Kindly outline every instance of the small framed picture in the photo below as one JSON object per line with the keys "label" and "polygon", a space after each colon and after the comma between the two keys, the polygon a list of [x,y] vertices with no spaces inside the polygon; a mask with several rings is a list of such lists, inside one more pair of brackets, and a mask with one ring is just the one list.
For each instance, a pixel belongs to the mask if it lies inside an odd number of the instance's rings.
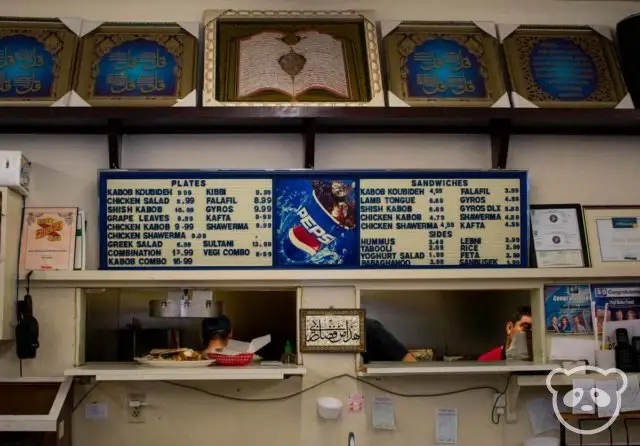
{"label": "small framed picture", "polygon": [[640,264],[640,205],[636,206],[584,206],[584,217],[589,249],[591,256],[592,265],[595,267],[628,266]]}
{"label": "small framed picture", "polygon": [[531,267],[543,268],[586,267],[590,266],[583,216],[582,206],[578,204],[545,204],[543,205],[530,205],[531,233]]}
{"label": "small framed picture", "polygon": [[300,327],[299,335],[301,352],[315,353],[320,352],[325,353],[348,352],[356,353],[365,351],[365,309],[300,309]]}

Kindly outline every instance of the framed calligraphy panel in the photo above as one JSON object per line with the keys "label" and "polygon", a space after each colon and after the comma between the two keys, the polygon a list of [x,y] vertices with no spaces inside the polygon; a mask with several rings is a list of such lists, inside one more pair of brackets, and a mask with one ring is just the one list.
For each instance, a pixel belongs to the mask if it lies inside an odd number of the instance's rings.
{"label": "framed calligraphy panel", "polygon": [[390,106],[492,106],[504,97],[504,103],[510,107],[499,62],[499,46],[495,26],[489,23],[483,23],[483,28],[473,23],[456,23],[382,22],[383,43],[386,59],[388,82],[388,101]]}
{"label": "framed calligraphy panel", "polygon": [[78,45],[78,39],[76,33],[57,20],[15,19],[0,20],[0,103],[8,103],[12,105],[50,105],[61,99],[70,91],[72,78],[72,69]]}
{"label": "framed calligraphy panel", "polygon": [[175,24],[144,24],[140,25],[105,23],[84,36],[81,41],[81,56],[75,82],[75,89],[79,96],[92,106],[130,105],[135,106],[171,106],[191,93],[195,87],[198,41],[190,32]]}
{"label": "framed calligraphy panel", "polygon": [[321,352],[325,353],[346,352],[364,352],[366,344],[365,321],[365,309],[301,309],[299,328],[300,352]]}
{"label": "framed calligraphy panel", "polygon": [[[501,32],[506,62],[512,90],[512,101],[515,107],[550,107],[609,108],[620,107],[627,94],[626,88],[618,65],[615,49],[607,28],[557,26],[549,27],[524,25],[509,28],[507,32]],[[500,25],[501,30],[509,25]]]}
{"label": "framed calligraphy panel", "polygon": [[351,11],[206,11],[204,34],[205,44],[203,98],[203,106],[383,106],[384,102],[375,22],[366,13]]}

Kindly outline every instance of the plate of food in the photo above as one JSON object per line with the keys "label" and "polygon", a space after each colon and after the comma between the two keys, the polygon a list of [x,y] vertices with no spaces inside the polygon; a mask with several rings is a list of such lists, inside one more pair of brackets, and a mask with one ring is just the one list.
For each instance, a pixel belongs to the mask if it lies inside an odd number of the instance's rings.
{"label": "plate of food", "polygon": [[206,355],[191,349],[185,348],[180,349],[154,349],[143,357],[134,358],[135,361],[146,366],[166,368],[182,368],[207,367],[215,363],[215,360],[208,359]]}

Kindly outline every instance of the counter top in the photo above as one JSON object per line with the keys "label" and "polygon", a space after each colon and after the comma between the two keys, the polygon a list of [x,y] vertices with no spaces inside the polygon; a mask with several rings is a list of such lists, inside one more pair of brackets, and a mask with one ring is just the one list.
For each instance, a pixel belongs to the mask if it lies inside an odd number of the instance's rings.
{"label": "counter top", "polygon": [[483,374],[527,372],[548,372],[558,367],[558,364],[550,363],[545,364],[522,361],[488,361],[484,362],[474,361],[421,361],[417,362],[404,363],[392,362],[371,363],[364,366],[365,371],[358,373],[361,377],[412,375]]}
{"label": "counter top", "polygon": [[90,376],[95,377],[96,381],[139,381],[194,380],[280,380],[287,376],[300,376],[306,374],[306,367],[294,365],[274,366],[249,365],[242,367],[220,366],[185,368],[165,368],[145,366],[135,363],[127,363],[105,362],[103,363],[89,363],[85,365],[65,370],[65,376]]}

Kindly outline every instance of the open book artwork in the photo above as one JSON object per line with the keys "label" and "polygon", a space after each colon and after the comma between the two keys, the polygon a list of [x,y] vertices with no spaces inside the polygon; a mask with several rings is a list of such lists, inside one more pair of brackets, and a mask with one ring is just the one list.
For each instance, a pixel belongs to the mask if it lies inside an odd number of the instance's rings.
{"label": "open book artwork", "polygon": [[239,41],[237,95],[238,99],[248,99],[255,94],[267,91],[276,91],[288,95],[294,100],[307,92],[314,90],[323,90],[343,99],[351,99],[351,91],[347,69],[343,42],[329,34],[313,30],[298,31],[291,33],[270,30],[260,32],[244,38]]}

